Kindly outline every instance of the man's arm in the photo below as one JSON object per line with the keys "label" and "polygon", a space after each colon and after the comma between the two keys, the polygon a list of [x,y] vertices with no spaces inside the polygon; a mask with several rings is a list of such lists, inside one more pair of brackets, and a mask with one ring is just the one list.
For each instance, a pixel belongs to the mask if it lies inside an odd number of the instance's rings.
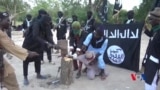
{"label": "man's arm", "polygon": [[25,49],[19,46],[14,44],[12,40],[10,39],[6,33],[1,30],[0,31],[0,46],[8,52],[14,55],[22,60],[25,60],[26,59],[28,55],[28,51]]}
{"label": "man's arm", "polygon": [[88,35],[85,40],[84,39],[83,45],[88,46],[92,38],[93,34],[94,33],[92,33],[88,34]]}
{"label": "man's arm", "polygon": [[100,54],[104,54],[105,51],[108,45],[108,39],[106,39],[101,47],[100,51],[99,49],[100,53],[99,51]]}

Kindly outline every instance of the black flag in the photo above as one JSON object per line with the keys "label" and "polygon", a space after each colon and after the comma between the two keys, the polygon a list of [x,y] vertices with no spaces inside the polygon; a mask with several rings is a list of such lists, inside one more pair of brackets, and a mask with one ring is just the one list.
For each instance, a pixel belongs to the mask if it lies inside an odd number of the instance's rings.
{"label": "black flag", "polygon": [[114,10],[113,11],[113,15],[117,14],[121,9],[122,8],[122,4],[121,0],[115,0]]}
{"label": "black flag", "polygon": [[155,0],[153,5],[151,11],[153,11],[155,7],[160,7],[160,0]]}
{"label": "black flag", "polygon": [[98,15],[101,20],[103,23],[107,23],[107,17],[108,9],[107,0],[103,0],[100,4],[100,7],[98,11]]}

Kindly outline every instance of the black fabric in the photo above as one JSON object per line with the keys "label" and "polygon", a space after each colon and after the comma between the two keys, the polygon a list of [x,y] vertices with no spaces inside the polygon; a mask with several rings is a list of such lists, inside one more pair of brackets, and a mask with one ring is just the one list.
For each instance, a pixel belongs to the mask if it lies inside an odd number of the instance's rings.
{"label": "black fabric", "polygon": [[107,0],[103,0],[100,5],[101,5],[98,11],[98,15],[101,21],[105,24],[107,23],[107,20],[108,8]]}
{"label": "black fabric", "polygon": [[[47,22],[48,24],[45,23],[45,26],[44,23],[45,22],[49,20],[51,19],[49,18],[44,16],[44,19],[42,16],[41,19],[36,19],[31,26],[30,26],[26,36],[23,43],[22,47],[23,47],[31,51],[37,52],[39,55],[43,55],[42,54],[45,49],[45,46],[47,41],[47,39],[49,43],[49,39],[48,38],[52,39],[50,38],[52,37],[50,24]],[[41,62],[40,64],[41,58],[41,56],[37,56],[39,57],[31,58],[27,58],[23,63],[24,76],[28,75],[28,66],[29,62],[34,61],[35,63],[35,72],[38,74],[40,74],[41,66]]]}
{"label": "black fabric", "polygon": [[116,24],[112,25],[108,24],[104,26],[106,26],[105,31],[105,35],[108,39],[108,47],[105,52],[104,57],[105,62],[110,64],[116,66],[124,68],[135,71],[139,71],[139,67],[140,49],[141,35],[143,24],[144,23],[136,23],[134,24]]}
{"label": "black fabric", "polygon": [[[129,24],[138,23],[133,19],[133,20],[129,22],[131,23],[128,23]],[[124,24],[127,24],[128,19],[127,21],[126,19],[124,22]]]}
{"label": "black fabric", "polygon": [[153,11],[155,7],[160,7],[160,0],[154,0],[154,2],[152,6],[151,11]]}
{"label": "black fabric", "polygon": [[[115,0],[114,8],[113,13],[113,15],[117,13],[119,12],[117,11],[120,11],[122,7],[122,4],[118,1],[120,0]],[[117,2],[117,3],[116,4],[116,2]]]}
{"label": "black fabric", "polygon": [[81,48],[83,44],[83,42],[87,36],[89,34],[84,31],[81,32],[81,35],[76,37],[73,33],[72,29],[70,32],[70,46],[72,46],[76,48]]}
{"label": "black fabric", "polygon": [[160,50],[160,46],[159,48],[160,44],[160,29],[158,32],[154,33],[154,35],[153,39],[151,39],[148,45],[146,53],[148,57],[146,58],[146,62],[143,64],[145,68],[144,74],[146,78],[146,80],[145,78],[146,83],[151,84],[157,71],[160,69],[160,63],[159,64],[152,61],[148,58],[151,56],[151,55],[155,57],[156,58],[158,58],[159,62],[160,62],[160,55],[159,56]]}
{"label": "black fabric", "polygon": [[34,59],[33,57],[31,61],[31,59],[27,59],[24,61],[23,62],[23,74],[24,76],[28,76],[28,66],[30,62],[34,62],[35,70],[36,73],[39,74],[40,74],[41,69],[41,65],[40,58],[38,57],[34,57]]}
{"label": "black fabric", "polygon": [[[64,19],[61,23],[60,27],[57,27],[57,40],[66,39],[66,35],[65,37],[67,30],[67,26],[66,19]],[[59,23],[59,19],[57,19],[57,23]]]}
{"label": "black fabric", "polygon": [[[91,45],[95,48],[101,48],[101,47],[106,39],[107,38],[103,36],[102,39],[100,37],[101,40],[98,39],[98,41],[95,37],[94,39],[94,34],[93,32],[92,38],[90,42]],[[99,41],[100,41],[100,42],[99,43]],[[98,43],[97,44],[97,42],[98,42]]]}
{"label": "black fabric", "polygon": [[9,14],[6,12],[0,12],[0,19],[5,19],[3,18],[9,17]]}
{"label": "black fabric", "polygon": [[93,32],[95,29],[95,25],[94,27],[95,23],[95,19],[93,17],[87,24],[87,19],[86,22],[86,26],[90,27],[87,29],[84,30],[88,33],[88,34]]}

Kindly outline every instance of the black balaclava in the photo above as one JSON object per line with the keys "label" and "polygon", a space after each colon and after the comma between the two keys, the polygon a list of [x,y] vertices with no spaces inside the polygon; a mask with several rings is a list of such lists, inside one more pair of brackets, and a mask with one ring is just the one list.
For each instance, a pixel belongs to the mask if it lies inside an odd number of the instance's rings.
{"label": "black balaclava", "polygon": [[[6,12],[0,12],[0,22],[5,19],[7,18],[9,18],[9,14]],[[10,25],[10,23],[1,23],[2,27],[6,29],[8,29]],[[8,20],[9,20],[10,19],[8,19]]]}
{"label": "black balaclava", "polygon": [[40,19],[43,15],[47,15],[48,14],[44,9],[40,9],[38,12],[38,17],[36,18]]}
{"label": "black balaclava", "polygon": [[32,15],[28,14],[27,13],[26,17],[29,22],[32,18]]}
{"label": "black balaclava", "polygon": [[87,13],[87,19],[90,19],[92,17],[92,13],[93,12],[89,11]]}
{"label": "black balaclava", "polygon": [[58,16],[60,19],[63,15],[64,14],[60,11],[58,11]]}
{"label": "black balaclava", "polygon": [[[95,29],[96,34],[95,39],[97,40],[102,39],[100,38],[104,36],[104,26],[100,24],[97,24],[96,27],[96,31]],[[97,38],[97,36],[98,36],[98,37]]]}
{"label": "black balaclava", "polygon": [[135,11],[131,10],[127,12],[127,15],[128,19],[133,19],[134,17],[134,12]]}
{"label": "black balaclava", "polygon": [[78,21],[78,17],[76,15],[72,15],[73,22],[76,21]]}

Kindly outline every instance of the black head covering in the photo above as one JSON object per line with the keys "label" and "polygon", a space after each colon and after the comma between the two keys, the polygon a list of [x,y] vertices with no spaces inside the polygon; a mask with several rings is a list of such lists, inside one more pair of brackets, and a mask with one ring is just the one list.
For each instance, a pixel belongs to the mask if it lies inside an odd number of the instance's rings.
{"label": "black head covering", "polygon": [[40,14],[45,14],[46,16],[47,12],[43,9],[41,9],[37,12]]}
{"label": "black head covering", "polygon": [[96,27],[95,31],[96,31],[98,35],[103,36],[104,36],[104,26],[101,24],[97,24]]}
{"label": "black head covering", "polygon": [[0,20],[5,19],[3,18],[9,17],[9,14],[6,12],[0,12]]}
{"label": "black head covering", "polygon": [[72,15],[73,22],[74,21],[78,21],[78,19],[77,15]]}
{"label": "black head covering", "polygon": [[133,19],[134,17],[134,12],[135,11],[131,10],[127,12],[127,15],[128,19]]}
{"label": "black head covering", "polygon": [[28,20],[31,20],[32,16],[31,14],[27,14],[26,17]]}
{"label": "black head covering", "polygon": [[38,17],[36,18],[40,19],[42,16],[43,15],[47,15],[48,14],[44,9],[40,9],[38,12]]}
{"label": "black head covering", "polygon": [[91,18],[93,13],[91,12],[93,11],[87,11],[87,18],[90,19]]}
{"label": "black head covering", "polygon": [[62,18],[61,17],[63,16],[63,12],[62,11],[58,11],[58,17]]}

